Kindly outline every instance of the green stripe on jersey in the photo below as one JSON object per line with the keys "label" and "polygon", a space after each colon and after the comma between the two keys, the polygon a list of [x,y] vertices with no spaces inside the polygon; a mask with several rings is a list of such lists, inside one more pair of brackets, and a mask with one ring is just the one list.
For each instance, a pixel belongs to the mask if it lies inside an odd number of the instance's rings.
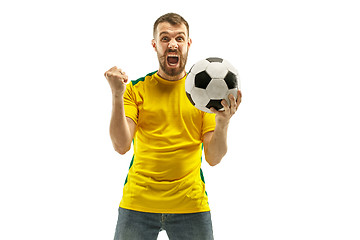
{"label": "green stripe on jersey", "polygon": [[138,82],[143,81],[144,81],[147,76],[151,76],[157,72],[158,71],[153,71],[155,72],[152,72],[148,74],[144,77],[140,78],[136,80],[131,81],[134,87]]}

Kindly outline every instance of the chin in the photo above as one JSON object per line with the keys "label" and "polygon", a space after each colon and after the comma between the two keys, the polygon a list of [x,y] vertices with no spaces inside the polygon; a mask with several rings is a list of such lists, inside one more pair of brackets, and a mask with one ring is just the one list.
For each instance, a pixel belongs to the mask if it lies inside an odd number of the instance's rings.
{"label": "chin", "polygon": [[183,68],[177,67],[179,68],[171,68],[163,69],[166,74],[173,77],[177,76],[183,73],[184,72],[184,68]]}
{"label": "chin", "polygon": [[166,63],[167,62],[164,62],[160,64],[160,67],[163,72],[169,76],[174,77],[179,75],[184,72],[185,68],[183,66],[171,67],[167,66]]}

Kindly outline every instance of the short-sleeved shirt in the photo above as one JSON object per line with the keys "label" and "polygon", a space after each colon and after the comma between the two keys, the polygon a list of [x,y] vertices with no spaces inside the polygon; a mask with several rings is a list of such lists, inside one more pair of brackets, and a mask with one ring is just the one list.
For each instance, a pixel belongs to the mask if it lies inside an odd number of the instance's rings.
{"label": "short-sleeved shirt", "polygon": [[187,98],[185,90],[185,77],[176,81],[169,81],[160,77],[157,72],[153,72],[135,81],[131,81],[127,86],[124,98],[125,115],[133,120],[136,124],[136,132],[133,143],[134,153],[124,187],[120,207],[127,209],[145,212],[162,213],[189,213],[209,211],[209,207],[203,174],[201,169],[203,140],[204,134],[215,129],[215,115],[203,112],[194,107]]}

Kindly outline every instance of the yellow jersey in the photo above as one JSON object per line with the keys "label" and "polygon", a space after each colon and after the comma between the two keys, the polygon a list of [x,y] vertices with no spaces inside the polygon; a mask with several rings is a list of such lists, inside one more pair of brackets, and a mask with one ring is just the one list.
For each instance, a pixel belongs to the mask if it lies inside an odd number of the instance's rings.
{"label": "yellow jersey", "polygon": [[132,210],[155,213],[191,213],[209,211],[208,198],[205,189],[205,183],[201,168],[202,156],[202,139],[205,133],[215,129],[215,115],[203,112],[194,107],[187,98],[185,90],[185,77],[176,81],[169,81],[160,77],[156,71],[128,84],[124,96],[125,115],[133,120],[136,124],[136,133],[133,141],[134,153],[123,190],[123,196],[119,207]]}

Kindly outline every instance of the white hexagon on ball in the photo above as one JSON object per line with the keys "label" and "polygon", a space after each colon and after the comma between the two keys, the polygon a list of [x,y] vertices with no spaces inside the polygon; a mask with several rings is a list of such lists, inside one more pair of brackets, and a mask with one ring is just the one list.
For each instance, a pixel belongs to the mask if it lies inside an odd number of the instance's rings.
{"label": "white hexagon on ball", "polygon": [[195,75],[200,72],[204,71],[210,63],[210,62],[204,59],[205,60],[202,60],[193,65],[193,66],[190,71],[192,73]]}
{"label": "white hexagon on ball", "polygon": [[226,97],[226,94],[228,91],[229,90],[224,80],[222,79],[212,79],[212,80],[207,87],[206,90],[210,99],[222,99]]}
{"label": "white hexagon on ball", "polygon": [[211,77],[211,78],[216,79],[221,79],[225,78],[226,74],[228,73],[228,69],[227,66],[221,63],[217,62],[212,62],[207,66],[206,71]]}
{"label": "white hexagon on ball", "polygon": [[201,89],[201,88],[194,87],[190,93],[192,98],[196,105],[203,106],[205,106],[210,100],[205,89]]}
{"label": "white hexagon on ball", "polygon": [[237,70],[231,63],[224,59],[223,62],[223,64],[227,66],[228,70],[235,74],[236,75],[238,75],[238,71]]}

